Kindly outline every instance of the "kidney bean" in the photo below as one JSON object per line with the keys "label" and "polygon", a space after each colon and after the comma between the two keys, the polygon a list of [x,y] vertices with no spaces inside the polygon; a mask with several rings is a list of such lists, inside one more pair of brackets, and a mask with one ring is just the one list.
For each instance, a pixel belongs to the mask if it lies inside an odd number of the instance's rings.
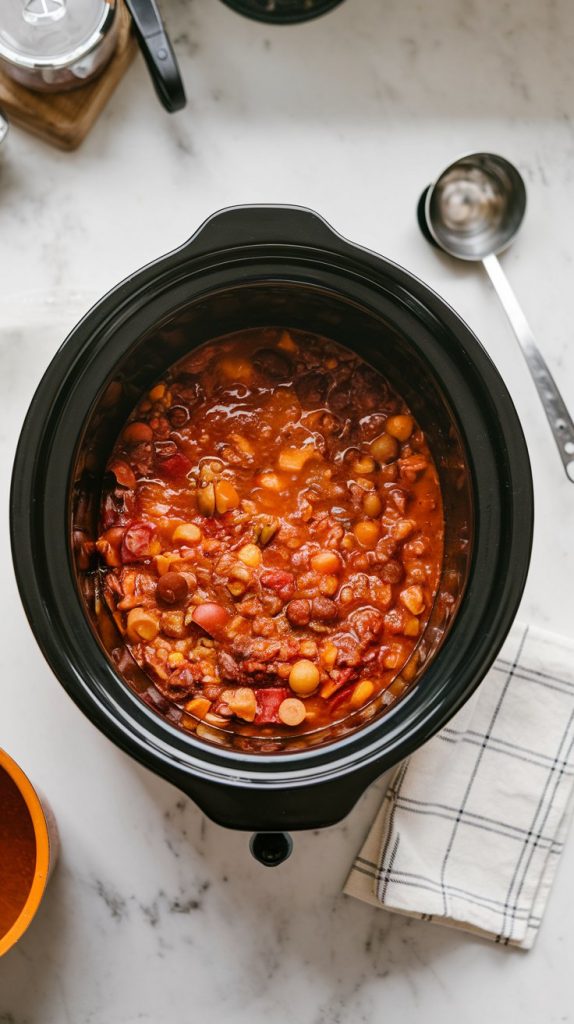
{"label": "kidney bean", "polygon": [[324,622],[331,622],[337,619],[339,614],[336,602],[324,596],[314,597],[311,603],[311,614],[312,618]]}
{"label": "kidney bean", "polygon": [[188,595],[189,588],[185,576],[177,572],[168,572],[158,580],[156,591],[159,598],[166,603],[171,604],[183,601]]}
{"label": "kidney bean", "polygon": [[286,614],[291,624],[297,627],[302,627],[307,626],[311,618],[311,606],[309,600],[305,599],[294,599],[289,602],[286,609]]}
{"label": "kidney bean", "polygon": [[199,666],[194,666],[188,665],[181,669],[172,673],[168,679],[159,684],[160,689],[169,700],[182,701],[188,699],[193,693],[201,676],[201,671]]}
{"label": "kidney bean", "polygon": [[360,640],[365,640],[369,641],[378,636],[383,630],[385,623],[385,619],[381,612],[374,608],[365,608],[352,613],[350,620],[356,633]]}
{"label": "kidney bean", "polygon": [[398,583],[403,579],[404,573],[403,567],[399,561],[391,559],[382,566],[380,573],[381,578],[384,582],[392,584]]}

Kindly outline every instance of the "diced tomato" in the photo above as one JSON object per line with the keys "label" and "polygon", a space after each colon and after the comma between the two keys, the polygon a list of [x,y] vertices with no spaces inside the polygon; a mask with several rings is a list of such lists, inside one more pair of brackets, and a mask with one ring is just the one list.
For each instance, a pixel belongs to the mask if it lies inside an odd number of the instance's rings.
{"label": "diced tomato", "polygon": [[330,713],[332,714],[339,705],[345,702],[351,695],[354,688],[354,684],[352,685],[347,685],[334,696],[329,702]]}
{"label": "diced tomato", "polygon": [[328,700],[344,686],[345,686],[354,674],[354,671],[351,667],[346,669],[338,670],[336,676],[328,679],[322,686],[320,690],[320,696],[326,700]]}
{"label": "diced tomato", "polygon": [[193,621],[205,631],[212,636],[217,636],[226,625],[230,617],[229,613],[226,608],[214,602],[206,602],[197,606],[193,613]]}
{"label": "diced tomato", "polygon": [[293,574],[283,570],[267,570],[262,573],[260,578],[262,586],[274,590],[283,601],[288,601],[293,596],[295,589],[294,577]]}
{"label": "diced tomato", "polygon": [[255,724],[276,724],[280,721],[278,713],[282,701],[294,695],[289,688],[283,687],[274,687],[272,688],[259,688],[255,690],[257,702],[257,711],[254,720]]}
{"label": "diced tomato", "polygon": [[192,469],[192,464],[188,458],[181,451],[174,454],[164,459],[159,460],[158,465],[159,470],[162,476],[170,478],[177,478],[185,476]]}

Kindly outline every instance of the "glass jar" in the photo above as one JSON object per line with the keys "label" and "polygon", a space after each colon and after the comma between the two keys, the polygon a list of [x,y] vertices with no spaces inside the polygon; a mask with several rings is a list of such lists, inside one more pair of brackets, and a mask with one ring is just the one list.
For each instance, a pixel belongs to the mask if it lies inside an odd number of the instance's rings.
{"label": "glass jar", "polygon": [[31,89],[42,92],[67,90],[83,85],[101,73],[113,55],[117,43],[118,27],[118,5],[116,0],[2,0],[0,7],[0,68],[14,80]]}

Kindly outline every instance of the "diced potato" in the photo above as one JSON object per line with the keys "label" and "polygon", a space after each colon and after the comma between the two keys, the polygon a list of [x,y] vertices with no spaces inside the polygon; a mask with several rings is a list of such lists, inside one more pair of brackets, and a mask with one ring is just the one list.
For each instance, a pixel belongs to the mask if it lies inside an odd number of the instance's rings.
{"label": "diced potato", "polygon": [[284,471],[294,473],[300,472],[307,462],[318,454],[316,450],[310,447],[298,448],[286,448],[281,451],[278,460],[278,468]]}
{"label": "diced potato", "polygon": [[211,701],[204,697],[195,697],[190,700],[184,705],[184,710],[188,713],[202,720],[211,707]]}
{"label": "diced potato", "polygon": [[241,382],[246,384],[250,383],[253,377],[253,367],[250,361],[240,357],[227,356],[219,362],[219,368],[228,380]]}
{"label": "diced potato", "polygon": [[425,605],[424,596],[422,588],[416,584],[403,590],[400,595],[401,603],[415,616],[420,615],[424,609]]}
{"label": "diced potato", "polygon": [[172,540],[177,543],[180,542],[191,545],[198,544],[202,537],[202,532],[196,524],[190,523],[185,523],[177,526],[172,535]]}
{"label": "diced potato", "polygon": [[237,553],[240,560],[247,566],[251,568],[256,568],[261,564],[262,558],[262,554],[260,548],[255,544],[248,543],[242,546]]}
{"label": "diced potato", "polygon": [[234,485],[229,480],[223,479],[215,482],[215,506],[219,515],[223,514],[238,507],[240,500],[239,495]]}
{"label": "diced potato", "polygon": [[361,707],[370,699],[373,694],[375,689],[375,684],[371,681],[366,679],[360,681],[355,687],[352,694],[350,702],[353,708],[357,708]]}

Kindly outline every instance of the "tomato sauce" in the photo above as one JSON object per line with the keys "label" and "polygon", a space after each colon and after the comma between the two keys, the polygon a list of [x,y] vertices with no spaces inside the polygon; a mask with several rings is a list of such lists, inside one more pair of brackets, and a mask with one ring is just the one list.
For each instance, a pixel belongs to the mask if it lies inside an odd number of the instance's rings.
{"label": "tomato sauce", "polygon": [[182,727],[206,739],[241,747],[241,738],[295,736],[310,744],[326,728],[369,706],[380,695],[390,707],[410,685],[417,672],[417,647],[432,609],[442,566],[444,523],[438,475],[425,436],[407,406],[382,375],[353,352],[326,338],[277,328],[248,330],[201,346],[179,362],[143,396],[120,435],[109,460],[102,497],[97,548],[101,565],[101,593],[130,655],[150,678],[149,702]]}
{"label": "tomato sauce", "polygon": [[36,844],[33,824],[26,803],[17,786],[7,772],[0,768],[0,937],[6,934],[20,915],[32,887],[36,864]]}

